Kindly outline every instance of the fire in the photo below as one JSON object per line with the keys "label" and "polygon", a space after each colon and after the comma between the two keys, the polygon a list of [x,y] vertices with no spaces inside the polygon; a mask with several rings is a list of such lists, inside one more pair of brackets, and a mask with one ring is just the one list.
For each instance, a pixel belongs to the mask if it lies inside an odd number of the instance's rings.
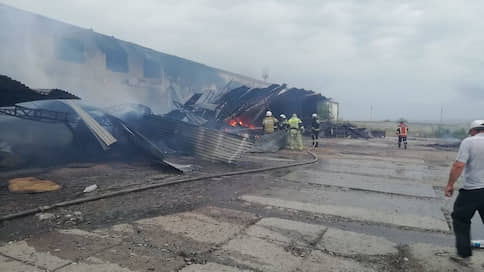
{"label": "fire", "polygon": [[229,123],[232,127],[236,127],[237,125],[237,121],[232,119],[232,120],[229,121]]}
{"label": "fire", "polygon": [[255,129],[255,126],[244,121],[239,118],[235,118],[228,121],[228,124],[233,127],[238,127],[236,126],[245,127],[251,129]]}

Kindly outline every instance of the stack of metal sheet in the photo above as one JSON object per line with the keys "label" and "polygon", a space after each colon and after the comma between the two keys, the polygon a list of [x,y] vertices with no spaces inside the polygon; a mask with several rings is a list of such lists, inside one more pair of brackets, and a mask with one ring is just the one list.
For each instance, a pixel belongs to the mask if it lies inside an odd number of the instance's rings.
{"label": "stack of metal sheet", "polygon": [[246,137],[244,137],[202,127],[192,125],[179,121],[157,116],[150,117],[157,120],[161,123],[159,127],[160,133],[167,137],[176,137],[181,141],[185,142],[189,149],[195,156],[212,161],[219,161],[227,163],[233,163],[240,159],[242,155],[250,150],[254,143]]}
{"label": "stack of metal sheet", "polygon": [[103,149],[106,150],[113,144],[117,142],[117,139],[89,115],[89,114],[76,104],[71,101],[65,101],[64,103],[72,108],[84,122],[91,132],[96,138],[99,142]]}

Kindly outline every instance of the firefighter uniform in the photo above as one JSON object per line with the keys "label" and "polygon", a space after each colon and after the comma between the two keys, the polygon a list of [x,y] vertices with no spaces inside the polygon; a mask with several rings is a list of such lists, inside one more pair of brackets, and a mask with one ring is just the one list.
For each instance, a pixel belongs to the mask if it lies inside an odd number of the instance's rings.
{"label": "firefighter uniform", "polygon": [[263,124],[264,134],[270,134],[274,133],[275,129],[277,126],[278,120],[275,118],[271,116],[267,116],[263,119],[262,126]]}
{"label": "firefighter uniform", "polygon": [[402,122],[398,125],[397,129],[398,141],[398,148],[401,148],[401,144],[403,141],[404,145],[404,149],[407,149],[407,144],[408,128],[406,124]]}
{"label": "firefighter uniform", "polygon": [[302,137],[302,133],[304,129],[302,122],[297,116],[298,115],[294,114],[292,116],[288,121],[290,131],[289,132],[289,145],[291,150],[298,149],[296,150],[302,151],[303,149]]}
{"label": "firefighter uniform", "polygon": [[281,114],[280,117],[281,119],[279,123],[279,130],[283,130],[287,131],[289,128],[289,124],[287,119],[285,115],[283,114]]}

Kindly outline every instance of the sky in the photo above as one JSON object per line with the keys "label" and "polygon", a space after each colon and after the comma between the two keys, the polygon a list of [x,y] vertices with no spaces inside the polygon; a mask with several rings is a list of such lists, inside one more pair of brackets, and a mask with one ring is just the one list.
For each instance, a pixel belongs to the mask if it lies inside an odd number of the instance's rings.
{"label": "sky", "polygon": [[442,108],[444,121],[465,121],[484,118],[484,19],[484,1],[476,0],[456,1],[436,0],[395,1],[379,0],[320,0],[146,0],[128,1],[106,0],[0,0],[2,3],[95,31],[218,68],[260,79],[264,70],[269,72],[269,81],[319,92],[339,102],[342,118],[349,120],[395,120],[402,117],[414,121],[440,121]]}

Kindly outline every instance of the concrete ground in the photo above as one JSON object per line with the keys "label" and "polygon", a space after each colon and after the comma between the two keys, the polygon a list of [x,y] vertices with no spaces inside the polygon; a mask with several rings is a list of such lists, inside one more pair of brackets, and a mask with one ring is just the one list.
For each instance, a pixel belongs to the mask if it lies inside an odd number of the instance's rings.
{"label": "concrete ground", "polygon": [[[483,271],[484,251],[476,249],[469,265],[455,263],[448,258],[454,253],[450,215],[453,199],[443,198],[443,187],[446,183],[449,168],[457,152],[441,150],[426,146],[430,141],[409,141],[409,150],[397,150],[393,138],[364,140],[342,139],[322,139],[320,148],[316,152],[320,159],[317,164],[278,171],[227,178],[157,189],[79,205],[4,223],[0,228],[0,232],[14,232],[16,227],[30,225],[35,227],[11,235],[4,233],[0,237],[0,271],[200,271],[461,271]],[[283,164],[302,157],[288,151],[282,151],[277,154],[250,154],[245,159],[253,164]],[[482,223],[475,217],[473,223],[473,238],[484,239]]]}

